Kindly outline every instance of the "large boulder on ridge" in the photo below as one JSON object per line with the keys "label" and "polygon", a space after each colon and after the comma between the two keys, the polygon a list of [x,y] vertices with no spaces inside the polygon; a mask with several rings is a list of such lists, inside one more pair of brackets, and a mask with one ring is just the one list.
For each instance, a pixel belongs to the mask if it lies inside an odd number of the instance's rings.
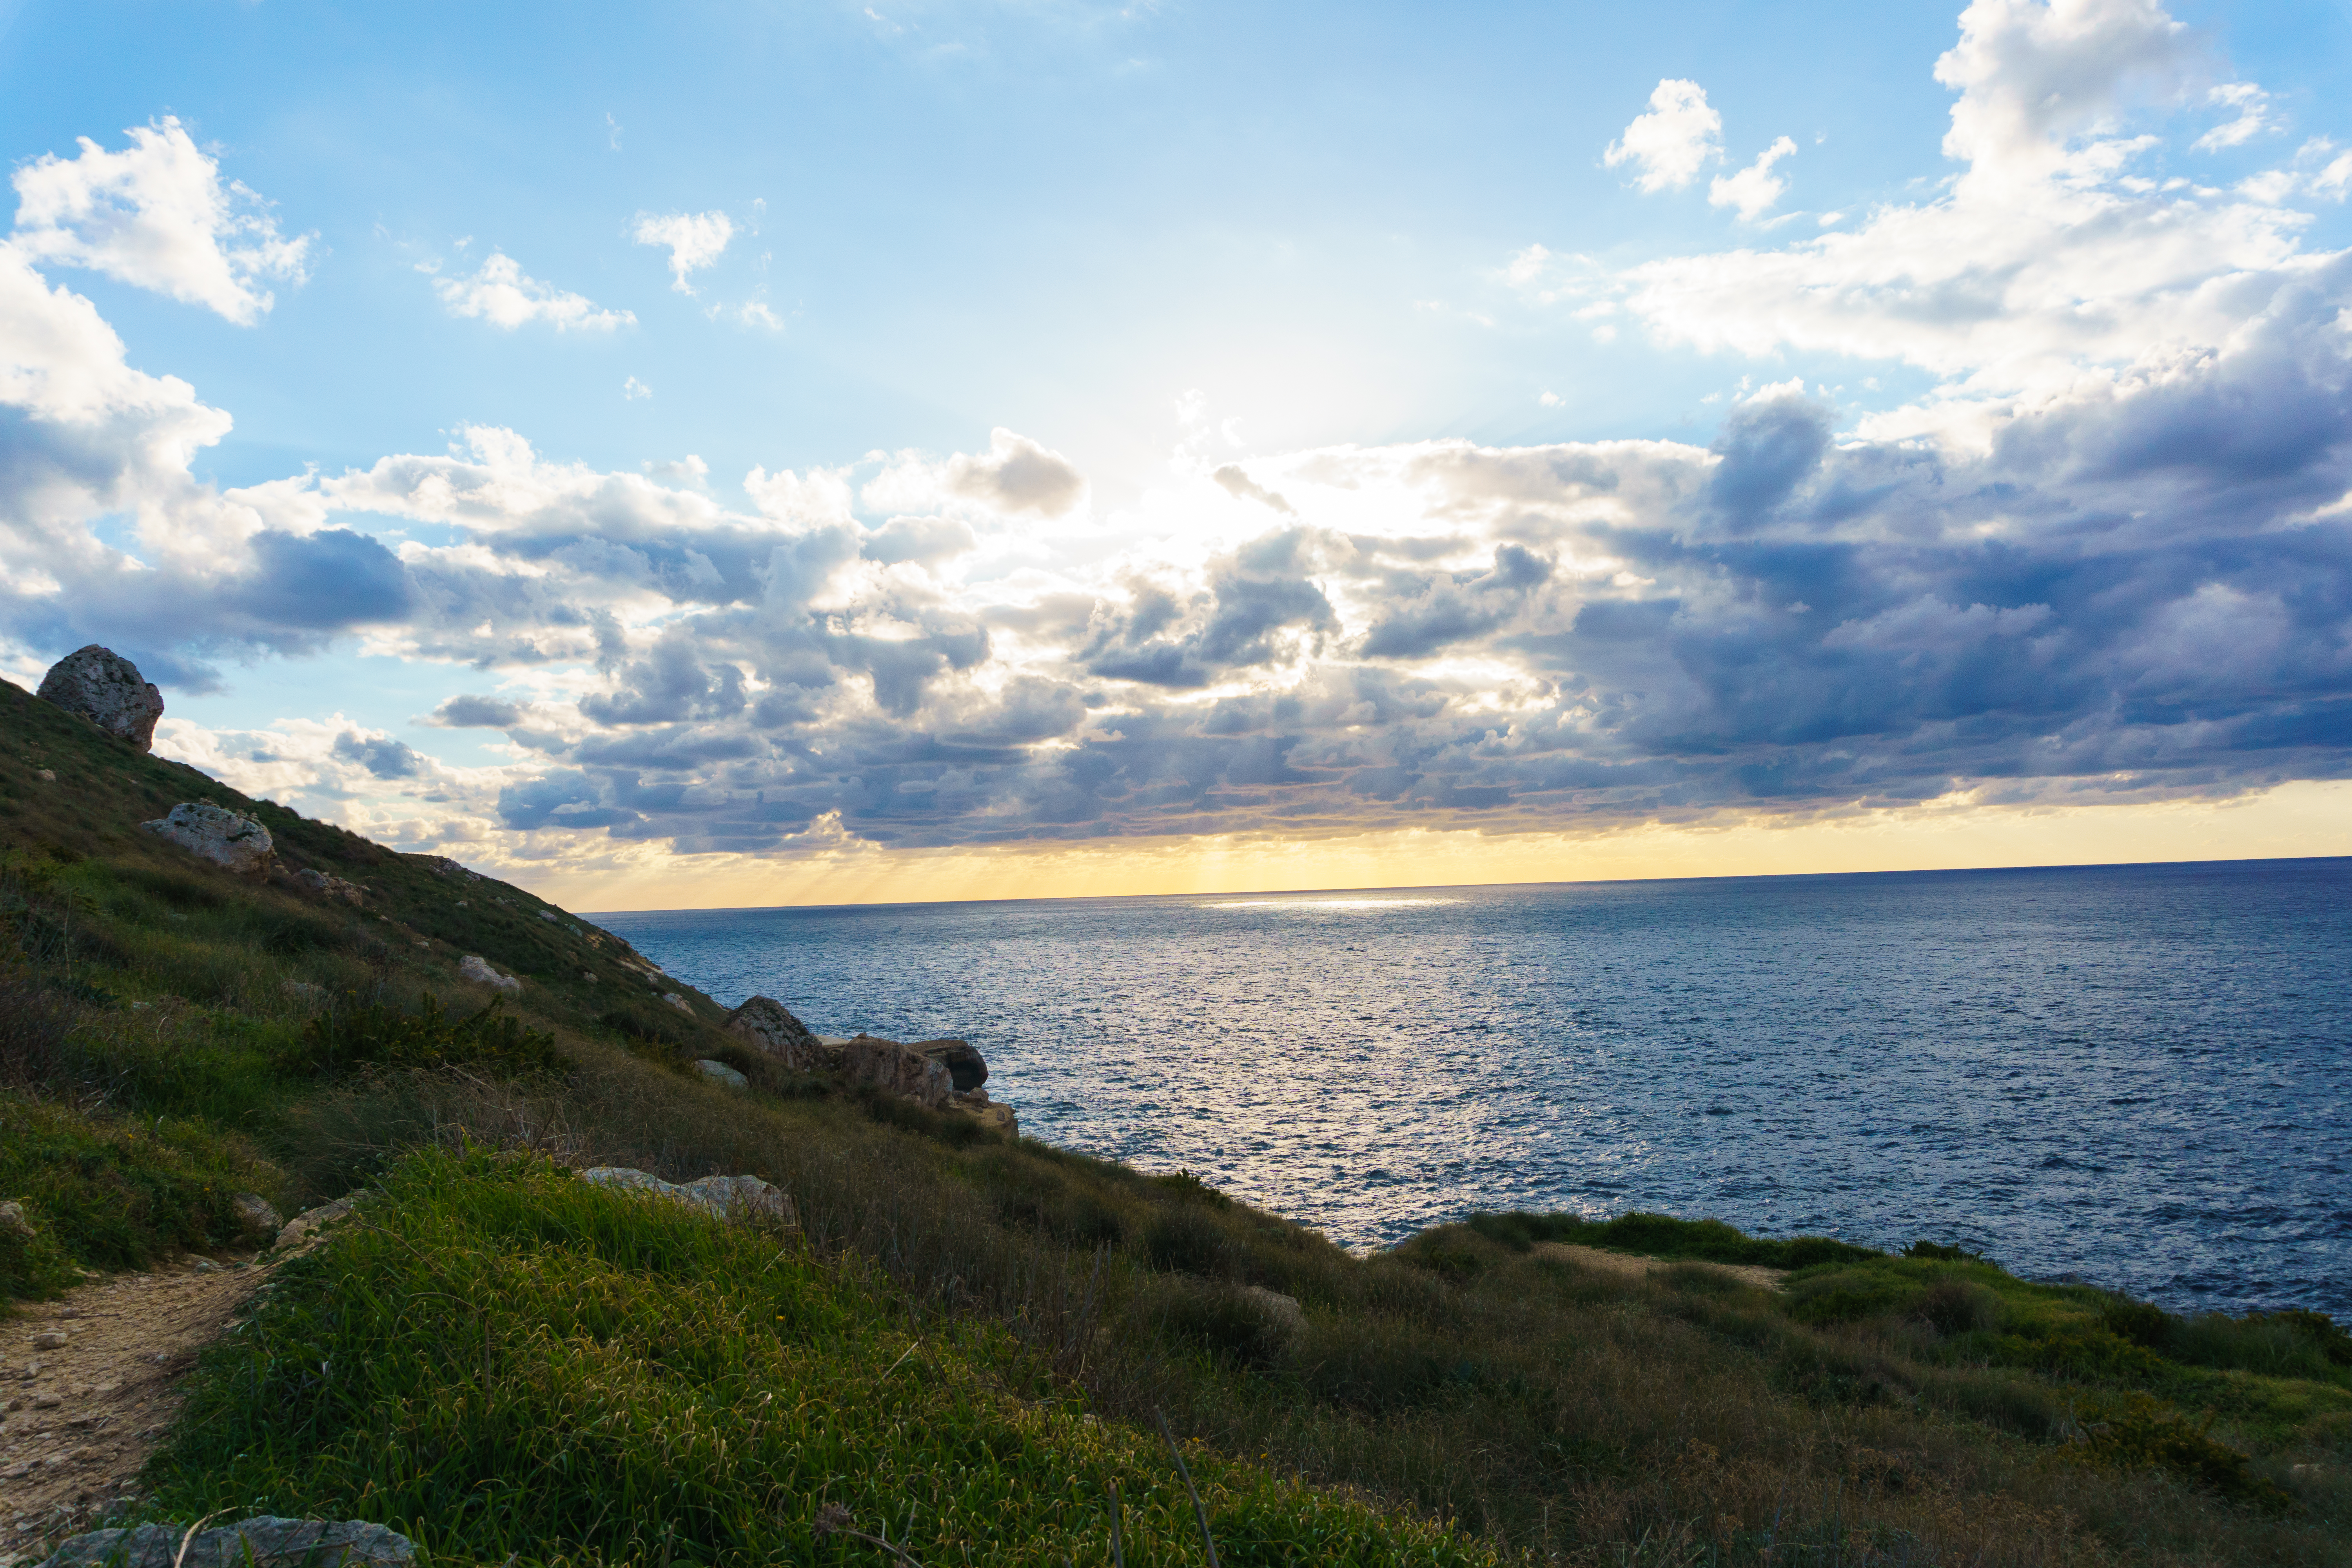
{"label": "large boulder on ridge", "polygon": [[267,828],[257,820],[208,802],[184,802],[175,805],[167,817],[141,823],[140,826],[204,858],[240,873],[266,871],[274,860],[273,840]]}
{"label": "large boulder on ridge", "polygon": [[135,665],[103,647],[93,643],[68,656],[48,669],[37,693],[39,698],[86,718],[106,732],[136,744],[142,752],[152,750],[152,733],[165,708],[158,688],[144,680]]}
{"label": "large boulder on ridge", "polygon": [[870,1084],[913,1100],[929,1109],[944,1109],[949,1103],[953,1083],[946,1065],[901,1043],[860,1034],[841,1047],[845,1076],[854,1083]]}
{"label": "large boulder on ridge", "polygon": [[729,1016],[722,1026],[726,1031],[796,1072],[814,1072],[832,1064],[821,1041],[803,1023],[778,1002],[764,996],[753,996]]}
{"label": "large boulder on ridge", "polygon": [[908,1048],[940,1062],[949,1071],[953,1091],[965,1092],[980,1089],[987,1081],[989,1071],[983,1057],[975,1047],[961,1038],[944,1038],[915,1043]]}

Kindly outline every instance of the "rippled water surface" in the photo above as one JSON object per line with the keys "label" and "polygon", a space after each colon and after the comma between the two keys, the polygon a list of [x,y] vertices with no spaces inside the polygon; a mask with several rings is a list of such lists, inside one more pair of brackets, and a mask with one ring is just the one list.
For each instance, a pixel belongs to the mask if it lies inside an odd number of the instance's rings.
{"label": "rippled water surface", "polygon": [[772,994],[823,1032],[971,1038],[1029,1135],[1158,1169],[1184,1167],[1354,1246],[1383,1243],[1475,1208],[1650,1209],[1897,1247],[1921,1237],[1971,1245],[2027,1275],[2075,1274],[2186,1309],[2305,1305],[2352,1315],[2352,859],[1298,894],[601,915],[666,968],[729,1003]]}

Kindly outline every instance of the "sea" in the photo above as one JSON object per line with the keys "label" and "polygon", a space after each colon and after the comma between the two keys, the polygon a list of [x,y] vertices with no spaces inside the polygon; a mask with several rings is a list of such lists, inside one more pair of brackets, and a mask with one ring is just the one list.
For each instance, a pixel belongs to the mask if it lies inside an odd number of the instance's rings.
{"label": "sea", "polygon": [[1158,1171],[1184,1170],[1361,1250],[1483,1209],[1714,1216],[1758,1235],[1819,1234],[1898,1250],[1917,1239],[1967,1247],[2028,1278],[2083,1280],[2190,1311],[2315,1308],[2352,1321],[2352,858],[1225,895],[598,914],[667,971],[730,1005],[768,994],[824,1034],[971,1040],[1026,1136]]}

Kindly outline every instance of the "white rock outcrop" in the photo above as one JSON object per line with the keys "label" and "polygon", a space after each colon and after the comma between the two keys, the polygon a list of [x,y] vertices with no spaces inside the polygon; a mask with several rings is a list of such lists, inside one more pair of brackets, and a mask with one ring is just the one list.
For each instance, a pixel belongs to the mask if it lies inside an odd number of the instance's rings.
{"label": "white rock outcrop", "polygon": [[688,1206],[720,1218],[747,1217],[769,1219],[792,1226],[798,1223],[790,1197],[780,1189],[753,1175],[708,1176],[688,1184],[671,1184],[641,1170],[618,1167],[596,1167],[580,1171],[579,1179],[602,1186],[642,1193]]}
{"label": "white rock outcrop", "polygon": [[523,984],[518,978],[499,973],[479,955],[468,954],[460,959],[458,970],[461,978],[473,983],[487,985],[509,994],[520,994]]}
{"label": "white rock outcrop", "polygon": [[47,671],[37,696],[87,719],[105,731],[137,745],[142,751],[152,750],[152,732],[165,708],[158,688],[145,681],[133,663],[94,643],[66,657]]}
{"label": "white rock outcrop", "polygon": [[141,823],[141,827],[182,847],[196,856],[242,874],[266,870],[274,859],[273,841],[267,828],[257,820],[208,802],[184,802],[174,806],[167,817]]}
{"label": "white rock outcrop", "polygon": [[744,1074],[720,1061],[707,1058],[697,1060],[694,1064],[697,1070],[705,1078],[730,1089],[740,1090],[749,1089],[750,1081]]}

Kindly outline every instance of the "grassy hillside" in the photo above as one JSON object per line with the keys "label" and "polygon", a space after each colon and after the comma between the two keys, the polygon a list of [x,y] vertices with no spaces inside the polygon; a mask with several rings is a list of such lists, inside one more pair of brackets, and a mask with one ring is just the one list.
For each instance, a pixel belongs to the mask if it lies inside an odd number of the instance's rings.
{"label": "grassy hillside", "polygon": [[[37,1221],[30,1243],[0,1229],[0,1274],[18,1297],[189,1248],[251,1251],[231,1200],[258,1191],[289,1209],[356,1190],[362,1218],[279,1274],[251,1325],[207,1358],[194,1400],[151,1475],[153,1516],[188,1521],[219,1507],[379,1519],[416,1535],[440,1562],[886,1563],[883,1547],[820,1527],[826,1504],[923,1562],[1108,1563],[1109,1497],[1118,1485],[1128,1562],[1204,1560],[1158,1418],[1182,1442],[1224,1563],[1538,1561],[1590,1563],[2352,1563],[2352,1342],[2316,1315],[2183,1320],[2089,1288],[2039,1286],[1932,1244],[1898,1258],[1823,1239],[1772,1240],[1656,1216],[1480,1215],[1367,1260],[1181,1175],[1152,1176],[774,1068],[719,1034],[710,999],[641,971],[624,943],[516,889],[376,847],[127,748],[9,687],[0,690],[0,1191]],[[135,828],[183,799],[211,799],[261,817],[288,861],[364,885],[360,906],[212,869]],[[572,1166],[635,1164],[675,1179],[748,1171],[787,1189],[803,1222],[791,1236],[728,1227],[573,1182]],[[497,1007],[455,967],[469,952],[526,982]],[[712,1055],[752,1075],[749,1094],[702,1082],[688,1064]],[[1680,1259],[1645,1275],[1614,1259]]]}

